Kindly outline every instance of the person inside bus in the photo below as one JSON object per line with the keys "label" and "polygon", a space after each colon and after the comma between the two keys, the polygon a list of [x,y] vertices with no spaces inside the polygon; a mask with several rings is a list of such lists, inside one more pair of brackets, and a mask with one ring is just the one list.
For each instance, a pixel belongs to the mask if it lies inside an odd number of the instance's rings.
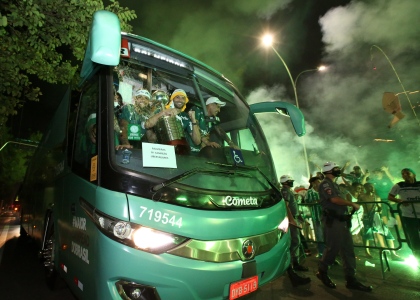
{"label": "person inside bus", "polygon": [[[145,128],[149,130],[153,130],[157,135],[159,143],[174,145],[177,154],[185,154],[193,152],[198,152],[200,149],[201,135],[194,112],[185,113],[186,104],[190,101],[185,91],[181,89],[176,89],[171,95],[169,100],[165,91],[159,90],[155,91],[152,96],[152,100],[156,100],[154,106],[157,107],[156,114],[149,118],[145,123]],[[161,123],[163,117],[170,117],[163,121]],[[173,126],[179,127],[176,130]]]}
{"label": "person inside bus", "polygon": [[124,105],[122,96],[119,92],[115,92],[114,99],[114,109],[115,117],[118,119],[120,119],[120,116],[122,112]]}
{"label": "person inside bus", "polygon": [[176,115],[176,118],[180,121],[185,134],[186,139],[190,148],[190,152],[199,152],[200,150],[201,136],[199,124],[196,118],[196,115],[194,111],[185,112],[186,106],[189,100],[185,91],[181,89],[175,89],[171,95],[169,103],[166,106],[166,111],[162,112],[167,115]]}
{"label": "person inside bus", "polygon": [[84,125],[81,126],[78,133],[79,138],[78,140],[78,144],[75,155],[75,160],[81,164],[86,168],[89,168],[90,164],[91,158],[96,155],[97,151],[96,143],[97,135],[96,117],[96,113],[92,113],[88,115],[88,116]]}
{"label": "person inside bus", "polygon": [[218,97],[209,97],[204,104],[206,104],[205,108],[207,111],[207,117],[201,107],[193,106],[190,111],[194,111],[200,128],[201,136],[201,141],[199,155],[208,159],[214,162],[223,163],[228,163],[228,159],[223,145],[225,141],[231,149],[231,157],[236,162],[235,157],[239,157],[239,162],[243,163],[243,160],[239,154],[235,151],[240,149],[229,137],[218,123],[220,122],[217,117],[222,107],[226,106],[226,102],[221,101]]}
{"label": "person inside bus", "polygon": [[120,116],[119,123],[121,131],[120,140],[120,145],[116,146],[116,149],[131,148],[135,147],[137,148],[141,148],[141,141],[146,132],[144,125],[145,121],[153,114],[151,110],[150,101],[150,93],[145,89],[140,89],[135,92],[134,97],[134,104],[128,104],[124,105],[123,109]]}
{"label": "person inside bus", "polygon": [[[195,112],[198,121],[202,136],[201,141],[201,148],[207,147],[216,148],[221,148],[221,142],[226,141],[230,148],[239,150],[239,147],[231,140],[223,129],[219,125],[215,124],[217,122],[206,122],[204,111],[200,108],[195,106],[190,109]],[[221,101],[218,97],[209,97],[206,101],[206,108],[208,115],[208,117],[216,119],[222,107],[226,106],[226,102]],[[210,139],[210,133],[215,132],[217,137],[222,141],[216,142]]]}
{"label": "person inside bus", "polygon": [[92,155],[96,154],[96,136],[97,132],[96,121],[96,113],[93,113],[89,115],[85,128],[86,128],[87,136],[86,142],[84,148],[85,146],[85,150],[88,154]]}

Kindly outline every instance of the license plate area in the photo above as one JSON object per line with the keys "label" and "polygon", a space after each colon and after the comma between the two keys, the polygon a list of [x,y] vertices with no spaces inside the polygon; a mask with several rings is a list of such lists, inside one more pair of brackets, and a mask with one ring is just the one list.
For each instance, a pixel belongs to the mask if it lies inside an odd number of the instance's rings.
{"label": "license plate area", "polygon": [[258,275],[252,277],[236,282],[230,284],[229,295],[229,300],[231,300],[236,299],[251,293],[257,290],[258,288]]}

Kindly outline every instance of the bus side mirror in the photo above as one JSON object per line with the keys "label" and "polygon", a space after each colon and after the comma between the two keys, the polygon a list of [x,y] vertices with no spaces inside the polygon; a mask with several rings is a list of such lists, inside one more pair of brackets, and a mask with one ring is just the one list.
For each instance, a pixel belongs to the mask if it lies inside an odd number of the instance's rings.
{"label": "bus side mirror", "polygon": [[290,117],[293,126],[295,131],[298,136],[302,136],[306,134],[305,124],[304,121],[304,117],[300,109],[293,105],[289,103],[278,101],[271,101],[269,102],[265,102],[255,103],[250,105],[250,113],[252,114],[261,113],[274,112]]}
{"label": "bus side mirror", "polygon": [[109,66],[115,66],[119,64],[121,47],[121,32],[120,23],[117,15],[111,12],[103,10],[101,10],[94,13],[87,46],[80,76],[82,81],[88,79],[94,70],[94,63]]}

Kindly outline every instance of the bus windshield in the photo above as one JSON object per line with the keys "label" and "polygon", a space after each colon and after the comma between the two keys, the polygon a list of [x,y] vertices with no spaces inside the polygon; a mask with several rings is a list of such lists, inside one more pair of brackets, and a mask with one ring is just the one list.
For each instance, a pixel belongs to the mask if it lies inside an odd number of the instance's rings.
{"label": "bus windshield", "polygon": [[[144,53],[146,47],[131,43],[131,50],[140,49],[132,54],[130,59],[122,60],[114,71],[114,80],[115,92],[121,96],[124,108],[114,111],[115,117],[121,121],[128,112],[141,115],[139,123],[141,134],[137,134],[138,128],[128,134],[129,143],[133,147],[125,150],[123,146],[116,151],[113,162],[115,167],[123,172],[128,170],[140,176],[149,175],[151,181],[155,182],[154,191],[170,187],[186,190],[204,191],[208,194],[221,193],[225,195],[242,193],[246,195],[257,194],[266,195],[271,188],[267,179],[274,181],[276,177],[267,144],[256,119],[250,112],[248,107],[229,81],[209,70],[185,61],[173,55],[165,59],[160,58],[159,64],[150,64],[150,52]],[[185,116],[191,111],[202,114],[205,125],[209,129],[207,135],[213,146],[197,145],[191,148],[192,143],[188,129],[176,128],[175,123],[181,123],[179,116],[162,118],[151,128],[144,128],[145,121],[157,113],[171,107],[170,95],[175,91],[181,89],[185,91],[188,100],[183,111]],[[139,114],[134,105],[135,92],[141,90],[150,90],[152,96],[146,107]],[[205,102],[212,97],[216,97],[223,103],[217,116],[211,115]],[[167,99],[153,97],[154,92],[167,95]],[[119,144],[117,133],[113,144]],[[126,128],[114,128],[115,131],[127,130]],[[257,204],[254,200],[254,206],[261,206],[261,203]],[[127,129],[131,131],[131,123]],[[185,194],[179,192],[180,197]]]}

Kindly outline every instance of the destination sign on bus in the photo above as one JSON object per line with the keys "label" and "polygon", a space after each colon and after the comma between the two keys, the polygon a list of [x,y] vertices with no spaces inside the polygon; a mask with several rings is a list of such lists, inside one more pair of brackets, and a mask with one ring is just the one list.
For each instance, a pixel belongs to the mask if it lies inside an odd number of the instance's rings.
{"label": "destination sign on bus", "polygon": [[138,45],[139,44],[132,44],[132,47],[133,51],[144,55],[153,57],[155,58],[169,63],[183,68],[187,68],[187,64],[184,62],[176,58],[169,56],[157,51],[147,47]]}

